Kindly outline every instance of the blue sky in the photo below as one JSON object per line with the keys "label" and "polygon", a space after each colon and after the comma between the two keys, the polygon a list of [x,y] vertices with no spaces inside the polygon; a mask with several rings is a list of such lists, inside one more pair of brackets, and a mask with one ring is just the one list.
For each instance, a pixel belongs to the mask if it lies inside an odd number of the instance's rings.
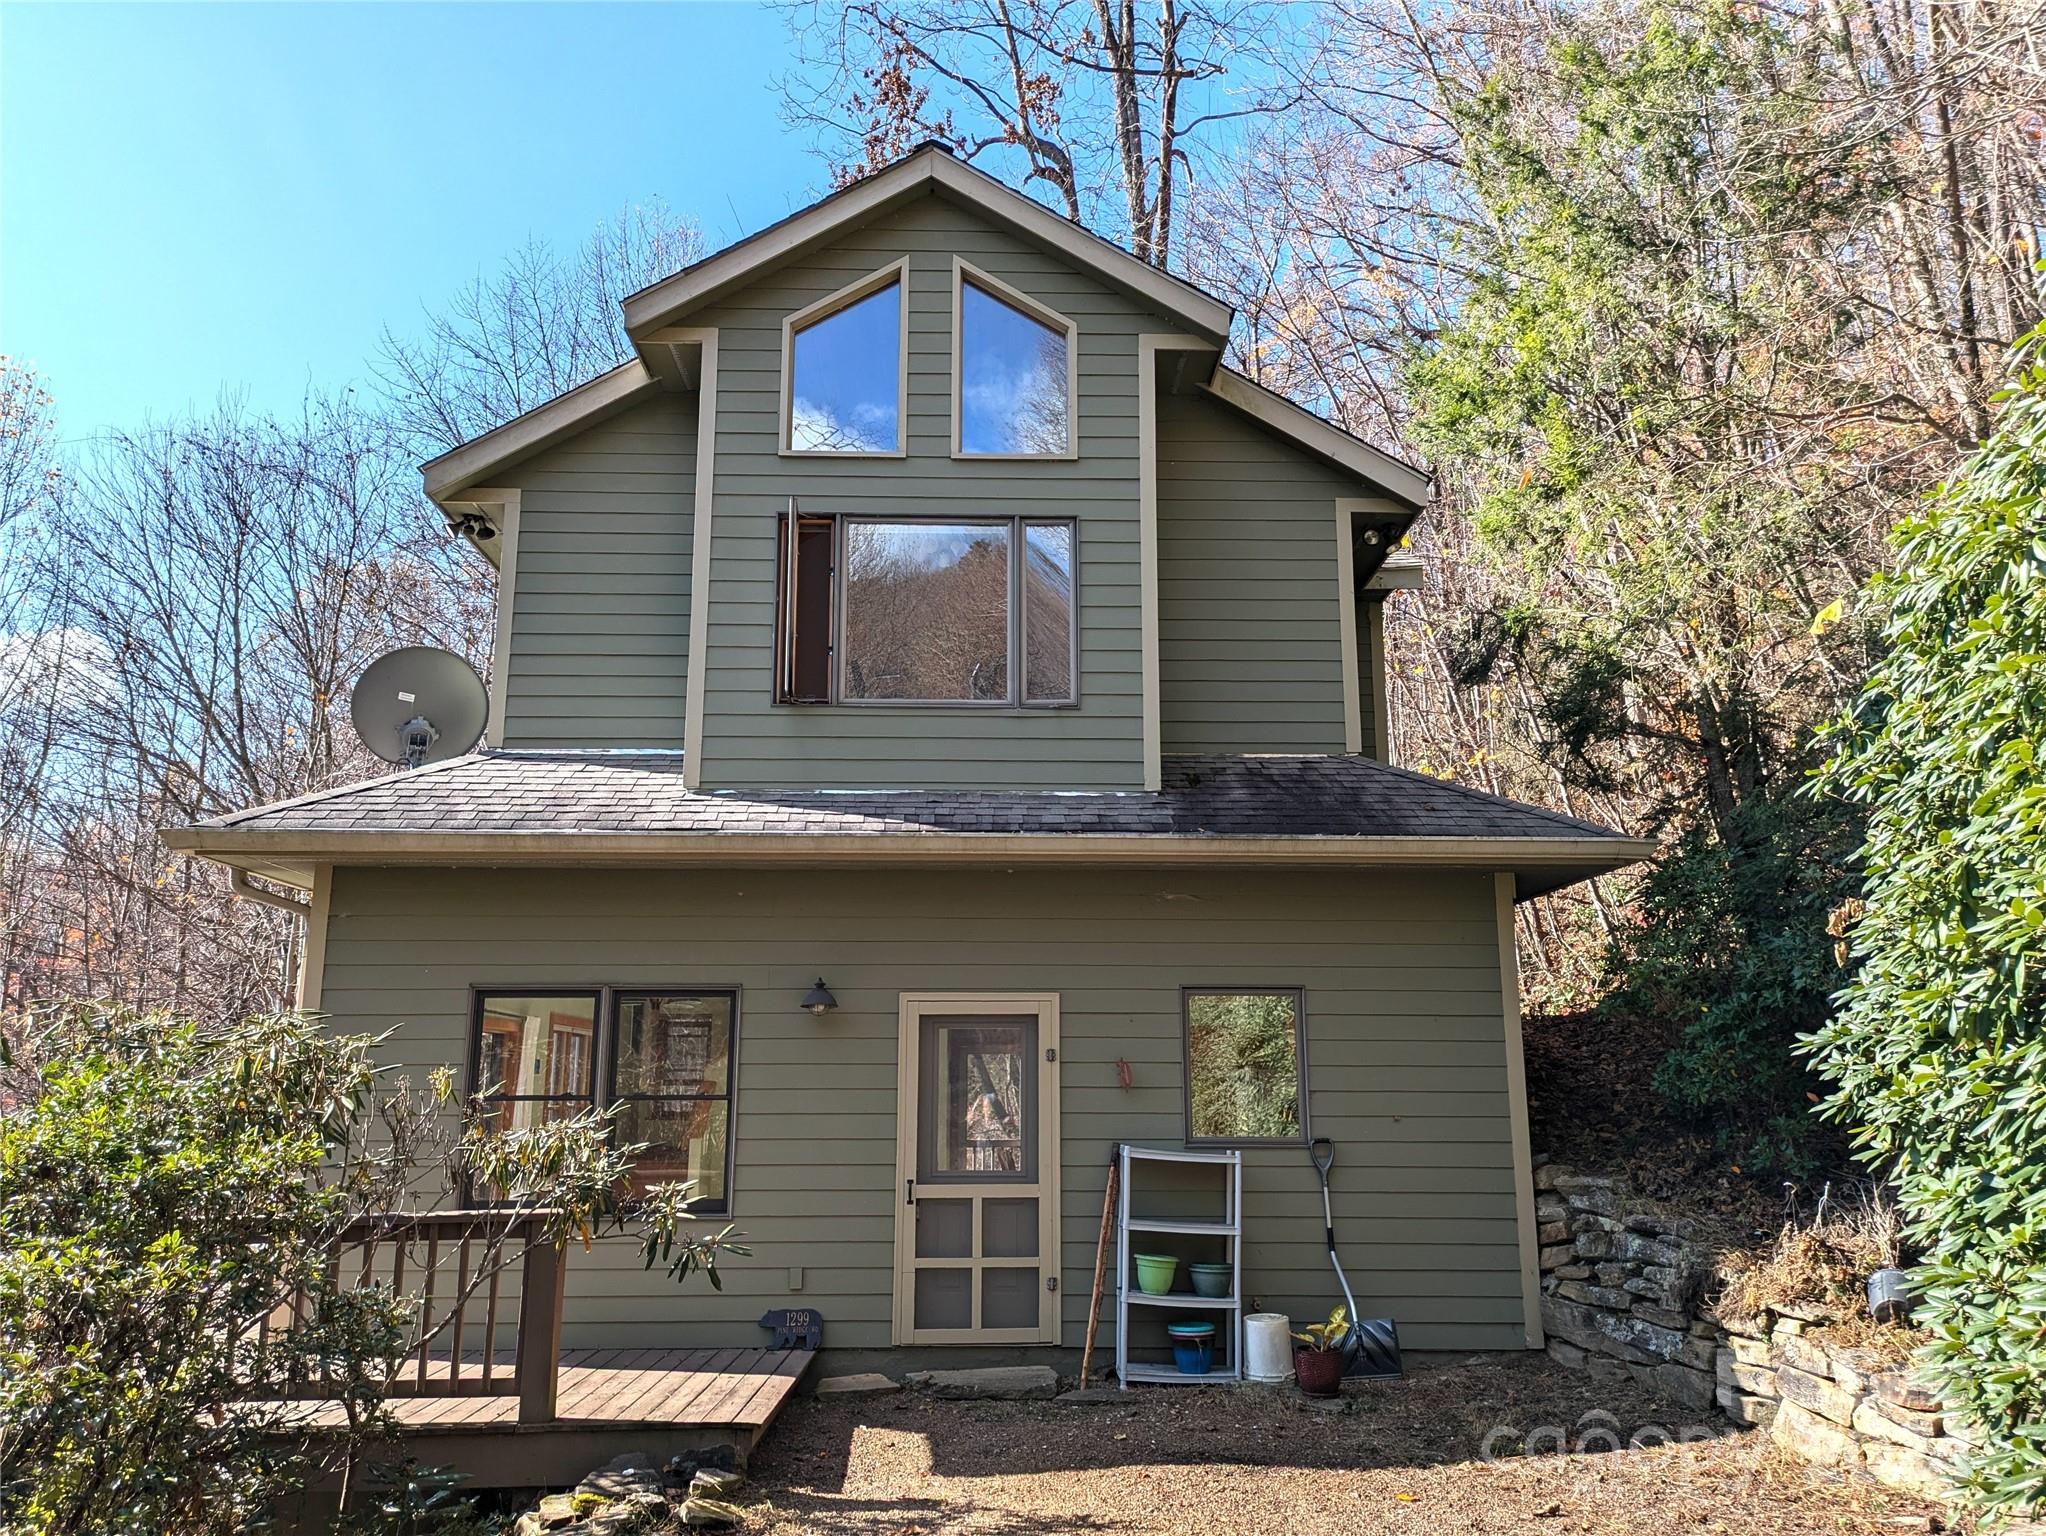
{"label": "blue sky", "polygon": [[0,350],[36,363],[53,393],[65,438],[211,403],[224,385],[241,389],[258,408],[289,409],[307,389],[357,382],[386,322],[400,328],[533,234],[567,247],[624,205],[657,197],[699,221],[712,248],[784,215],[825,190],[826,170],[804,137],[783,127],[772,80],[789,65],[782,17],[747,5],[85,4],[0,2]]}

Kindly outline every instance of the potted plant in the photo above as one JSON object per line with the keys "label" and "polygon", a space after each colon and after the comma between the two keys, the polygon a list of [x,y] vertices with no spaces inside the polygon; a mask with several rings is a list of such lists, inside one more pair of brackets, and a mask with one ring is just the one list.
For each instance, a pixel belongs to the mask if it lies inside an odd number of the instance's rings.
{"label": "potted plant", "polygon": [[1291,1336],[1299,1342],[1294,1355],[1296,1378],[1302,1393],[1314,1397],[1339,1396],[1345,1360],[1341,1345],[1350,1333],[1345,1307],[1335,1307],[1325,1323],[1308,1325]]}

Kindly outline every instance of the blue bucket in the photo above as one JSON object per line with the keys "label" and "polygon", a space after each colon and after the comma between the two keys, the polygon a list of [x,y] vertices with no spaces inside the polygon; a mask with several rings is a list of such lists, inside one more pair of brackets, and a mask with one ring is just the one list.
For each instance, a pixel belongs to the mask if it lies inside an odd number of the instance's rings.
{"label": "blue bucket", "polygon": [[1176,1366],[1180,1373],[1188,1375],[1207,1375],[1212,1367],[1213,1345],[1215,1326],[1212,1322],[1186,1322],[1170,1324],[1167,1330],[1172,1342]]}

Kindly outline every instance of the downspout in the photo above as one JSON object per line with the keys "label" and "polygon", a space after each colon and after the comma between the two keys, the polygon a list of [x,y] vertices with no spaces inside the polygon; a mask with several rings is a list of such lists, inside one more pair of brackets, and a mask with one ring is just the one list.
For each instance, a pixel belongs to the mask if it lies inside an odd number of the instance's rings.
{"label": "downspout", "polygon": [[250,883],[247,873],[242,868],[230,866],[231,888],[235,895],[291,914],[303,920],[310,917],[310,903],[281,895]]}

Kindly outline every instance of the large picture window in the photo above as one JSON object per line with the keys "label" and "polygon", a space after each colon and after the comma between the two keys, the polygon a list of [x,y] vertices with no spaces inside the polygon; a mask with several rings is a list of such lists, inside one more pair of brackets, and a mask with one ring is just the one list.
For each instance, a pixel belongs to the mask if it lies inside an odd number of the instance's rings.
{"label": "large picture window", "polygon": [[989,276],[959,262],[955,274],[955,454],[965,457],[1068,457],[1073,455],[1076,335],[1072,321]]}
{"label": "large picture window", "polygon": [[699,1208],[716,1213],[728,1210],[738,997],[732,991],[599,989],[556,993],[532,991],[479,992],[475,998],[472,1089],[484,1123],[500,1131],[530,1127],[606,1104],[618,1104],[613,1133],[624,1142],[646,1145],[632,1168],[634,1188],[693,1179]]}
{"label": "large picture window", "polygon": [[940,704],[1050,707],[1077,700],[1076,541],[1074,524],[1063,520],[831,518],[792,512],[780,527],[781,573],[778,614],[776,700],[783,703]]}
{"label": "large picture window", "polygon": [[785,324],[782,449],[786,453],[826,455],[899,455],[903,450],[906,377],[904,372],[905,268],[897,263],[789,317]]}
{"label": "large picture window", "polygon": [[1297,989],[1187,989],[1182,993],[1187,1091],[1187,1141],[1232,1144],[1297,1141],[1307,1137],[1303,994]]}

